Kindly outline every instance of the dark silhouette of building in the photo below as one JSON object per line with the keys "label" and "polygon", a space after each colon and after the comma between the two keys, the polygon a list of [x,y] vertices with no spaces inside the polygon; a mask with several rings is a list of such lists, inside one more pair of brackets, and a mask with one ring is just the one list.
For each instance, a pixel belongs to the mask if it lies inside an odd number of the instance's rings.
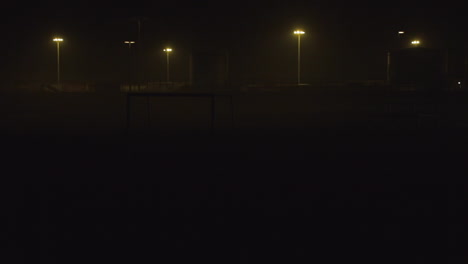
{"label": "dark silhouette of building", "polygon": [[190,78],[191,86],[196,90],[212,91],[215,90],[224,90],[228,88],[229,84],[229,66],[229,53],[225,50],[202,50],[198,49],[193,51],[190,58]]}
{"label": "dark silhouette of building", "polygon": [[442,90],[446,88],[447,84],[447,66],[446,55],[442,50],[425,48],[423,47],[413,47],[394,51],[391,55],[390,62],[390,83],[395,87],[414,90]]}

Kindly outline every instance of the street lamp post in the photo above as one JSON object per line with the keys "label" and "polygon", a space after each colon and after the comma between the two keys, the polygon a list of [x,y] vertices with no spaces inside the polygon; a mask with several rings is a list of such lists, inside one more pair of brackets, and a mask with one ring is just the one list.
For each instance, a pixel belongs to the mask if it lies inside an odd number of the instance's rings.
{"label": "street lamp post", "polygon": [[298,64],[297,69],[298,67],[298,71],[297,75],[298,73],[297,80],[299,86],[300,84],[300,41],[301,35],[305,34],[305,32],[301,30],[298,30],[294,31],[294,34],[298,36]]}
{"label": "street lamp post", "polygon": [[132,44],[135,44],[135,41],[124,41],[125,44],[128,44],[129,48],[130,51],[130,49]]}
{"label": "street lamp post", "polygon": [[166,77],[168,83],[170,79],[169,76],[170,76],[169,73],[169,55],[171,51],[172,53],[172,49],[171,48],[167,48],[162,51],[166,52],[166,70],[167,70],[166,74],[167,76]]}
{"label": "street lamp post", "polygon": [[397,43],[398,49],[399,49],[403,47],[402,41],[404,38],[405,31],[398,31],[398,45]]}
{"label": "street lamp post", "polygon": [[413,40],[411,43],[412,45],[416,47],[420,45],[420,41],[418,40]]}
{"label": "street lamp post", "polygon": [[386,77],[387,81],[387,84],[391,83],[390,82],[390,65],[391,53],[389,50],[387,53],[387,77],[386,75],[387,79]]}
{"label": "street lamp post", "polygon": [[128,72],[128,76],[129,88],[129,92],[131,89],[131,78],[132,80],[131,75],[131,48],[132,44],[135,44],[135,41],[124,41],[124,43],[128,45],[129,49],[129,55]]}
{"label": "street lamp post", "polygon": [[63,40],[62,38],[54,38],[53,41],[57,43],[57,87],[60,91],[61,86],[60,81],[60,43],[64,41]]}
{"label": "street lamp post", "polygon": [[[391,47],[390,48],[387,52],[387,66],[386,77],[387,83],[390,83],[390,76],[391,52],[390,50],[394,48]],[[402,45],[401,46],[401,42],[402,36],[406,33],[403,31],[398,31],[398,42],[396,45],[394,50],[399,49],[400,49]],[[394,44],[390,45],[393,46],[393,45]],[[392,42],[393,44],[393,41]]]}

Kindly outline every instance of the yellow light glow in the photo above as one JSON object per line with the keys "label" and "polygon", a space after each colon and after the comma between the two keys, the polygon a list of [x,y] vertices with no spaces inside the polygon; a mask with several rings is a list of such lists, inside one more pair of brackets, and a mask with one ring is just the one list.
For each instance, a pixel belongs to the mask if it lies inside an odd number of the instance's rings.
{"label": "yellow light glow", "polygon": [[126,41],[123,43],[128,44],[133,44],[136,42],[134,41]]}
{"label": "yellow light glow", "polygon": [[305,34],[305,32],[301,30],[297,30],[293,32],[295,33],[293,34],[300,35]]}
{"label": "yellow light glow", "polygon": [[413,45],[419,45],[420,43],[420,41],[418,40],[414,40],[410,43]]}
{"label": "yellow light glow", "polygon": [[398,31],[398,35],[399,33],[400,35],[406,33],[403,31]]}
{"label": "yellow light glow", "polygon": [[167,48],[162,51],[168,52],[171,52],[173,50],[171,48]]}
{"label": "yellow light glow", "polygon": [[53,41],[57,42],[61,42],[64,40],[61,38],[54,38]]}

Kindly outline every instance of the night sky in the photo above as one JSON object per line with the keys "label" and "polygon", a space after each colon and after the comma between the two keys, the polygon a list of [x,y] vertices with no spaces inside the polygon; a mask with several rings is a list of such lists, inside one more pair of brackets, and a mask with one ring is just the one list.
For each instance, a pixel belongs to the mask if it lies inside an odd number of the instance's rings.
{"label": "night sky", "polygon": [[462,30],[464,10],[453,5],[402,2],[374,3],[370,1],[347,2],[333,1],[317,1],[305,3],[297,1],[228,1],[209,1],[131,2],[123,6],[108,2],[81,2],[65,8],[63,3],[47,1],[26,8],[21,3],[6,5],[3,10],[2,34],[5,40],[1,45],[3,75],[16,81],[52,81],[55,77],[55,47],[51,39],[56,35],[63,36],[62,53],[63,79],[71,81],[120,81],[127,70],[125,62],[129,53],[122,41],[137,38],[137,22],[131,19],[138,16],[148,18],[142,22],[140,47],[145,80],[164,80],[165,59],[162,50],[167,44],[175,49],[172,58],[174,79],[185,82],[188,78],[188,58],[191,51],[200,47],[212,49],[227,49],[230,54],[231,78],[243,83],[260,83],[265,82],[290,83],[295,80],[297,41],[291,31],[300,27],[307,32],[302,39],[302,58],[303,78],[305,82],[336,82],[354,80],[385,79],[386,50],[395,39],[397,30],[405,30],[408,40],[419,37],[426,47],[447,48],[459,51],[463,46],[467,35]]}

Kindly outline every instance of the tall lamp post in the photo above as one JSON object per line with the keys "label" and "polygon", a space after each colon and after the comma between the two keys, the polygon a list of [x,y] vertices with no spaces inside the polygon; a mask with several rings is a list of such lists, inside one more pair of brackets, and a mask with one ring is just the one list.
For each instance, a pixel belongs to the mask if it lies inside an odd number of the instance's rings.
{"label": "tall lamp post", "polygon": [[128,70],[128,74],[129,90],[131,89],[130,85],[131,87],[131,48],[132,44],[135,44],[135,41],[124,41],[124,43],[128,45],[129,49],[129,59]]}
{"label": "tall lamp post", "polygon": [[167,48],[162,51],[166,52],[166,71],[167,69],[166,76],[167,74],[166,79],[166,80],[168,83],[170,79],[169,76],[170,76],[169,73],[169,55],[171,51],[172,53],[172,49],[171,48]]}
{"label": "tall lamp post", "polygon": [[300,41],[301,35],[305,34],[305,32],[301,30],[298,30],[294,31],[294,34],[298,36],[298,64],[297,69],[298,67],[298,71],[297,75],[298,73],[297,80],[299,86],[300,84]]}
{"label": "tall lamp post", "polygon": [[[390,82],[390,71],[391,55],[391,51],[389,51],[393,48],[390,48],[387,52],[387,67],[386,78],[388,85]],[[402,45],[401,42],[402,38],[405,33],[404,31],[398,31],[398,42],[396,45],[396,49],[400,49]],[[393,41],[391,42],[393,43]],[[393,44],[391,45],[393,46]]]}
{"label": "tall lamp post", "polygon": [[399,41],[398,46],[401,47],[401,41],[405,33],[405,31],[398,31],[398,37]]}
{"label": "tall lamp post", "polygon": [[54,38],[53,41],[57,43],[57,88],[59,89],[61,88],[60,79],[60,43],[64,41],[63,40],[62,38]]}

